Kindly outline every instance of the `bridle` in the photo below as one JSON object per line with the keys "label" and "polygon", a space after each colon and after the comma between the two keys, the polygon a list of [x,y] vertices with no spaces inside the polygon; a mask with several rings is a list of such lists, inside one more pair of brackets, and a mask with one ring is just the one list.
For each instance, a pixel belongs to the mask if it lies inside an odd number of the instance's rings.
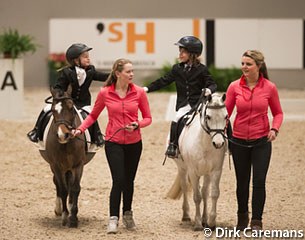
{"label": "bridle", "polygon": [[[219,109],[226,108],[226,106],[224,104],[215,106],[211,105],[209,105],[209,101],[208,100],[206,104],[204,104],[202,103],[199,110],[200,115],[200,119],[204,118],[203,124],[201,120],[200,122],[201,126],[204,131],[213,138],[218,134],[221,134],[224,139],[226,139],[227,138],[225,133],[227,124],[226,125],[223,129],[214,128],[210,128],[209,124],[208,123],[208,117],[206,113],[207,109]],[[228,116],[226,116],[226,120],[228,121]]]}
{"label": "bridle", "polygon": [[[76,112],[75,107],[73,113],[74,114],[73,119],[73,121],[69,121],[64,119],[53,120],[56,125],[57,126],[61,124],[64,124],[71,133],[71,130],[76,129],[76,125],[75,121],[77,113]],[[45,103],[49,104],[53,104],[53,101],[62,101],[63,100],[69,99],[74,100],[70,97],[65,96],[61,97],[57,97],[49,96],[49,97],[45,99]],[[117,129],[110,138],[106,139],[106,141],[110,141],[118,132],[127,129],[124,127]],[[81,141],[88,143],[93,143],[93,142],[85,140],[77,136],[75,138]],[[103,134],[102,134],[104,138],[107,137]],[[54,98],[52,102],[50,99]]]}
{"label": "bridle", "polygon": [[[70,130],[75,129],[76,123],[75,124],[76,115],[76,111],[74,107],[73,108],[73,116],[72,121],[68,121],[68,120],[61,118],[63,119],[55,119],[54,117],[54,122],[56,126],[58,126],[62,124],[66,126],[69,131],[72,131]],[[72,100],[72,98],[67,96],[57,97],[53,97],[51,96],[45,99],[45,101],[46,103],[53,104],[54,100],[55,101]],[[49,100],[52,98],[53,98],[53,102]]]}

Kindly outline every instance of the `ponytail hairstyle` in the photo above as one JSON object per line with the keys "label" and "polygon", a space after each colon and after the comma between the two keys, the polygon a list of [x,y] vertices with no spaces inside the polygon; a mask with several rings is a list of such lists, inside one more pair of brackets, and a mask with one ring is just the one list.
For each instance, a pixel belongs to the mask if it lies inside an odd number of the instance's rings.
{"label": "ponytail hairstyle", "polygon": [[242,56],[248,57],[254,60],[257,66],[259,66],[259,74],[260,72],[263,76],[265,78],[269,80],[269,78],[266,64],[264,60],[264,56],[261,51],[255,50],[247,50]]}
{"label": "ponytail hairstyle", "polygon": [[200,64],[200,54],[198,53],[194,53],[189,51],[187,48],[179,46],[179,49],[183,48],[184,49],[189,53],[189,58],[188,62],[194,66],[196,66]]}
{"label": "ponytail hairstyle", "polygon": [[131,61],[127,59],[121,58],[122,59],[118,59],[114,62],[111,73],[109,75],[105,83],[105,86],[109,86],[113,84],[116,84],[117,80],[116,72],[122,72],[125,65],[129,63],[131,64],[132,63]]}
{"label": "ponytail hairstyle", "polygon": [[199,56],[201,56],[195,53],[190,53],[189,60],[189,61],[192,65],[196,66],[200,64],[200,60]]}

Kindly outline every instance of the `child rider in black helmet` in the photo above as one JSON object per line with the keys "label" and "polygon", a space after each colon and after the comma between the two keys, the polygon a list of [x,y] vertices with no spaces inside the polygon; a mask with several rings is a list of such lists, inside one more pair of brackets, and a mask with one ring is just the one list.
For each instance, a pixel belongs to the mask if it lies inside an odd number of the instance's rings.
{"label": "child rider in black helmet", "polygon": [[[72,87],[72,98],[76,107],[83,110],[82,112],[88,115],[91,110],[90,108],[91,102],[91,96],[89,88],[93,80],[105,82],[109,74],[97,71],[94,66],[90,64],[89,51],[93,49],[89,47],[84,44],[80,43],[76,43],[71,45],[66,52],[66,58],[69,65],[59,71],[59,76],[56,83],[55,82],[54,88],[59,89],[66,91],[70,83]],[[42,141],[43,133],[43,123],[51,108],[49,103],[43,110],[40,114],[36,122],[34,129],[30,131],[27,135],[30,140],[34,142]],[[91,142],[95,143],[97,146],[101,146],[104,142],[104,141],[97,122],[95,122],[89,130],[91,137]]]}
{"label": "child rider in black helmet", "polygon": [[179,119],[196,105],[203,90],[205,90],[205,95],[207,96],[216,91],[217,87],[209,72],[207,67],[201,63],[199,57],[201,54],[203,49],[202,42],[197,38],[193,36],[184,36],[175,45],[179,46],[179,58],[180,62],[174,65],[169,73],[162,77],[154,81],[146,87],[144,87],[145,91],[150,92],[158,90],[174,82],[175,82],[177,91],[176,110],[176,116],[174,120],[171,124],[170,137],[170,142],[165,154],[171,158],[176,158],[178,154],[177,149],[178,144],[177,129],[177,123]]}

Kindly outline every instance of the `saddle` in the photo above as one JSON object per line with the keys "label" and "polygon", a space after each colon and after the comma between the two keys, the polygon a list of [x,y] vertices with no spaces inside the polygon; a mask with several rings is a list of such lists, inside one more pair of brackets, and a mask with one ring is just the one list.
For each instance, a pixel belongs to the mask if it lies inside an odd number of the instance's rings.
{"label": "saddle", "polygon": [[193,108],[185,114],[178,120],[177,125],[176,133],[177,141],[178,143],[178,140],[184,127],[190,125],[193,120],[195,116],[196,112],[196,108]]}
{"label": "saddle", "polygon": [[189,120],[191,115],[185,114],[187,115],[185,115],[178,120],[177,125],[176,133],[177,141],[178,143],[178,140],[182,132],[183,128],[187,125],[188,121]]}

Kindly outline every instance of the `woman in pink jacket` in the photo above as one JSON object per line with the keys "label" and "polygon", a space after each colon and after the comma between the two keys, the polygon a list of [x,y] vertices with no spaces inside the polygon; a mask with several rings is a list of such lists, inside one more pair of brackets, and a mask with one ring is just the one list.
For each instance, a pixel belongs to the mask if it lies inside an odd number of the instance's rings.
{"label": "woman in pink jacket", "polygon": [[[254,230],[262,229],[262,217],[266,196],[265,185],[267,173],[271,156],[272,147],[271,142],[276,139],[278,133],[283,120],[283,114],[279,99],[278,92],[275,84],[268,80],[267,70],[263,54],[255,50],[248,50],[242,55],[241,64],[241,69],[243,73],[241,78],[231,83],[227,90],[226,106],[230,117],[235,106],[236,108],[236,115],[233,126],[233,131],[230,144],[230,149],[232,153],[233,157],[237,183],[236,195],[237,193],[238,210],[237,214],[238,218],[237,225],[237,229],[242,230],[248,227],[249,220],[248,212],[249,186],[252,168],[253,174],[252,179],[253,183],[252,204],[252,216],[250,226]],[[270,108],[273,118],[271,125],[269,125],[268,112],[268,108]]]}
{"label": "woman in pink jacket", "polygon": [[[108,113],[108,124],[106,130],[106,137],[105,148],[107,160],[109,165],[112,177],[112,187],[110,195],[110,216],[107,233],[117,233],[120,208],[121,196],[123,196],[123,223],[127,229],[134,229],[135,225],[132,212],[132,201],[134,189],[134,181],[142,150],[142,143],[140,129],[151,124],[152,120],[148,100],[145,91],[140,87],[132,83],[133,77],[134,76],[132,62],[126,59],[118,59],[114,64],[111,73],[106,82],[104,87],[100,90],[92,111],[80,126],[75,130],[74,135],[76,136],[82,133],[91,125],[96,121],[102,111],[106,106]],[[138,109],[142,114],[142,120],[138,120]]]}

